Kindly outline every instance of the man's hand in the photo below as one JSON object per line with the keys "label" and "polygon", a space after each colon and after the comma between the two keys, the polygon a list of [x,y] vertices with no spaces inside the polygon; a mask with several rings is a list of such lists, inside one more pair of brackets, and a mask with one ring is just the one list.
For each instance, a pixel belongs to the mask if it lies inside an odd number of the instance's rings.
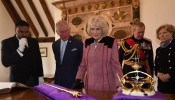
{"label": "man's hand", "polygon": [[21,38],[19,41],[19,45],[18,50],[21,52],[23,52],[25,48],[28,44],[28,43],[26,38]]}

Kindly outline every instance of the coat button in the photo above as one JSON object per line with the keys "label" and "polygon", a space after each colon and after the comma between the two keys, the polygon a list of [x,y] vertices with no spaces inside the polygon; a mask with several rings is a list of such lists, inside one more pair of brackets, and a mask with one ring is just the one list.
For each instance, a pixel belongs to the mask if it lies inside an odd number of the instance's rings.
{"label": "coat button", "polygon": [[168,68],[171,70],[171,67]]}
{"label": "coat button", "polygon": [[168,55],[170,56],[172,54],[169,53]]}
{"label": "coat button", "polygon": [[156,63],[159,64],[159,62]]}
{"label": "coat button", "polygon": [[159,58],[159,56],[156,57]]}
{"label": "coat button", "polygon": [[171,62],[169,59],[168,62]]}
{"label": "coat button", "polygon": [[172,47],[168,48],[171,49],[171,48]]}

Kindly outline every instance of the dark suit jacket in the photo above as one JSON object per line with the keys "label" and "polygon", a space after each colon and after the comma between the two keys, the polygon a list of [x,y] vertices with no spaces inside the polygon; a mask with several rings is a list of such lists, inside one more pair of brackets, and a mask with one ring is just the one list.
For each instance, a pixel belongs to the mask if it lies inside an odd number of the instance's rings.
{"label": "dark suit jacket", "polygon": [[69,40],[68,40],[64,55],[62,62],[62,64],[60,64],[60,47],[61,39],[58,39],[58,40],[54,42],[52,46],[55,57],[56,63],[55,80],[55,84],[63,86],[68,88],[72,88],[71,87],[73,84],[75,80],[76,75],[78,70],[78,68],[81,62],[82,58],[83,47],[83,43],[79,40],[76,39],[71,36],[70,36]]}
{"label": "dark suit jacket", "polygon": [[[9,67],[10,65],[10,81],[13,82],[20,82],[26,85],[30,86],[37,85],[38,83],[38,77],[43,76],[43,72],[41,56],[40,54],[39,47],[37,40],[36,40],[32,38],[28,38],[27,37],[28,43],[29,48],[26,48],[24,52],[24,56],[22,57],[18,54],[17,49],[19,46],[19,42],[15,35],[14,37],[11,37],[2,41],[2,45],[1,56],[2,63],[5,67]],[[30,81],[28,80],[36,82],[36,83],[29,84],[25,82]]]}
{"label": "dark suit jacket", "polygon": [[166,74],[168,73],[171,77],[168,82],[162,82],[158,77],[158,91],[165,93],[174,94],[175,94],[175,39],[173,39],[171,43],[165,48],[158,47],[156,50],[156,54],[155,63],[156,69],[155,71],[157,76],[157,72],[160,72]]}

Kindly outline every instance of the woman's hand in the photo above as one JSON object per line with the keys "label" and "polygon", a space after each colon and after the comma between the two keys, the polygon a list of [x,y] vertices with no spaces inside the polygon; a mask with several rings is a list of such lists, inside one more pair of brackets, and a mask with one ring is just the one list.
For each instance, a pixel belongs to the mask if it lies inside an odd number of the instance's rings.
{"label": "woman's hand", "polygon": [[158,72],[158,78],[163,82],[168,82],[171,77],[169,74],[166,74]]}
{"label": "woman's hand", "polygon": [[84,84],[82,80],[78,79],[77,78],[71,88],[74,89],[80,89],[84,88]]}

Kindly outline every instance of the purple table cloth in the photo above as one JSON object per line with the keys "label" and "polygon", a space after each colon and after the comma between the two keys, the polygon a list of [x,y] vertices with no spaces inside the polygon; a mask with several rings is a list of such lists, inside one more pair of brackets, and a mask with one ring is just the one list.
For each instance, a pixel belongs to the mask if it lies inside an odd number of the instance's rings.
{"label": "purple table cloth", "polygon": [[49,99],[54,100],[98,100],[92,97],[82,93],[82,97],[78,98],[74,97],[73,95],[63,91],[50,86],[48,86],[51,85],[57,87],[64,89],[71,90],[69,91],[73,91],[75,90],[68,89],[64,87],[61,87],[61,86],[50,83],[49,83],[49,85],[48,85],[44,84],[40,85],[34,87],[35,90],[39,92],[39,93],[43,95]]}
{"label": "purple table cloth", "polygon": [[120,90],[113,98],[112,100],[166,100],[163,94],[159,92],[155,92],[157,93],[153,96],[143,96],[145,97],[141,96],[131,96],[123,94]]}

